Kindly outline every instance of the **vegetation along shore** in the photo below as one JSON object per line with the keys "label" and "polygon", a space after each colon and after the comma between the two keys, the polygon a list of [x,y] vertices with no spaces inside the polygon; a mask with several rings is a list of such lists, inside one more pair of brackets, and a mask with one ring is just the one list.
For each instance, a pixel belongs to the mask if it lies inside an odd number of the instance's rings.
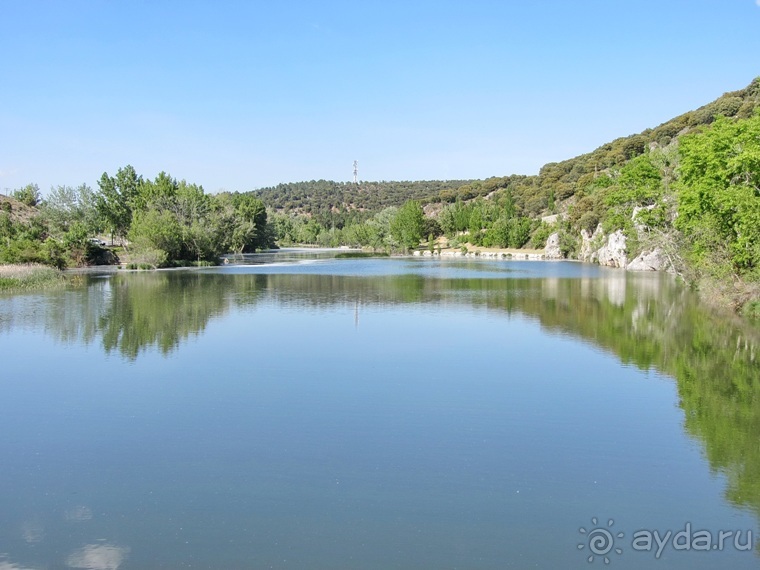
{"label": "vegetation along shore", "polygon": [[41,264],[5,264],[0,266],[0,291],[9,291],[30,290],[62,285],[64,282],[63,274],[57,269]]}
{"label": "vegetation along shore", "polygon": [[33,183],[0,197],[0,264],[36,263],[58,268],[125,261],[137,268],[217,263],[223,254],[298,244],[334,247],[346,245],[383,253],[420,251],[435,255],[443,251],[468,253],[532,248],[547,258],[580,259],[630,270],[669,270],[700,291],[706,301],[727,306],[747,315],[760,316],[760,77],[744,89],[727,93],[711,103],[642,132],[612,141],[587,154],[542,167],[537,176],[513,175],[477,180],[336,183],[324,180],[284,184],[248,192],[205,193],[203,188],[162,172],[150,180],[127,165],[112,175],[103,172],[95,190],[86,184],[52,188],[44,198]]}

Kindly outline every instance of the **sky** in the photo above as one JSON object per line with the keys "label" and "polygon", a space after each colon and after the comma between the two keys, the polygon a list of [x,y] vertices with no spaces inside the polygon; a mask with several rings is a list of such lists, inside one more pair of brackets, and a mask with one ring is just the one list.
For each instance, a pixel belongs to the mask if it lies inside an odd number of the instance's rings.
{"label": "sky", "polygon": [[361,181],[461,179],[536,173],[543,164],[575,157],[614,139],[636,133],[712,101],[725,92],[745,88],[760,72],[760,0],[575,0],[497,0],[269,1],[0,0],[0,193],[37,183],[44,194],[53,186],[87,184],[96,189],[99,177],[129,164],[148,179],[161,172],[202,185],[207,192],[247,191],[284,182],[323,179],[349,181],[353,176],[353,161],[357,159]]}

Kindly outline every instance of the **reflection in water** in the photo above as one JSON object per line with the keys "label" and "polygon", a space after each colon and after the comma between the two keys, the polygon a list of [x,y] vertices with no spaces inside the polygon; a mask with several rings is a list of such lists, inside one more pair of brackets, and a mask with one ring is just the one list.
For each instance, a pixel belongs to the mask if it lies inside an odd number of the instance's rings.
{"label": "reflection in water", "polygon": [[[42,327],[64,342],[101,342],[105,352],[115,351],[131,360],[152,347],[167,355],[189,338],[202,332],[211,320],[234,308],[267,303],[320,311],[338,307],[349,309],[358,327],[359,311],[374,305],[428,304],[445,311],[447,305],[464,305],[505,315],[520,314],[536,320],[547,330],[579,339],[609,351],[624,363],[644,370],[655,369],[675,378],[688,434],[701,444],[712,470],[727,479],[726,498],[730,503],[760,515],[760,375],[760,333],[749,324],[728,315],[715,314],[699,304],[691,293],[659,275],[632,275],[625,272],[604,273],[604,278],[493,278],[493,272],[467,277],[448,278],[413,274],[358,276],[334,274],[268,274],[176,271],[145,274],[118,274],[109,279],[93,279],[86,289],[33,297],[16,297],[0,302],[0,330],[22,326]],[[128,550],[108,544],[91,544],[70,555],[68,565],[75,568],[119,568]],[[87,507],[79,507],[66,514],[67,520],[86,520],[93,515]],[[32,527],[23,534],[28,542],[44,535]],[[0,568],[18,568],[1,561]]]}
{"label": "reflection in water", "polygon": [[43,525],[39,520],[33,519],[23,523],[21,530],[22,536],[25,542],[29,544],[33,544],[42,541],[45,535],[45,530]]}
{"label": "reflection in water", "polygon": [[124,561],[130,549],[106,543],[101,544],[89,544],[77,550],[70,555],[67,560],[67,565],[72,568],[91,570],[117,570]]}
{"label": "reflection in water", "polygon": [[97,326],[107,353],[117,349],[124,356],[135,359],[141,350],[150,346],[156,346],[165,354],[175,349],[181,341],[205,329],[210,318],[226,311],[224,279],[220,277],[194,274],[182,275],[175,272],[164,272],[159,274],[118,275],[111,282],[105,305],[106,309],[100,317]]}
{"label": "reflection in water", "polygon": [[203,331],[211,319],[226,312],[233,297],[238,297],[241,302],[250,303],[256,298],[256,284],[250,280],[235,280],[221,275],[186,272],[157,272],[155,273],[117,274],[108,279],[90,277],[89,285],[86,289],[54,292],[43,296],[18,296],[0,299],[0,331],[30,327],[42,327],[64,343],[88,343],[99,340],[107,354],[115,351],[130,359],[135,359],[141,352],[153,347],[157,348],[165,355],[170,353],[184,341]]}

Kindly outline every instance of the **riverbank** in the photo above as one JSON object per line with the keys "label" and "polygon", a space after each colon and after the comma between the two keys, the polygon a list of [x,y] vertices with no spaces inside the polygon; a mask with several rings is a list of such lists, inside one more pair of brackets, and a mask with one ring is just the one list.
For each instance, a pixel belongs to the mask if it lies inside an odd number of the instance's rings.
{"label": "riverbank", "polygon": [[10,292],[47,288],[59,286],[65,284],[65,279],[61,271],[41,264],[9,264],[7,265],[0,265],[0,291],[12,291]]}

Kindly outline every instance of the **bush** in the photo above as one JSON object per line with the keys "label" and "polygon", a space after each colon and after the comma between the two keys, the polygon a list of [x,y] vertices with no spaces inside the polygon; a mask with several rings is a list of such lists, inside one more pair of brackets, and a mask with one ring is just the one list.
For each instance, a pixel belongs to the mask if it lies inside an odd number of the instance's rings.
{"label": "bush", "polygon": [[134,262],[129,264],[137,266],[135,268],[152,269],[167,266],[168,258],[167,252],[159,249],[146,248],[135,252],[133,256]]}
{"label": "bush", "polygon": [[29,184],[23,188],[12,191],[12,197],[26,205],[32,207],[36,206],[40,203],[41,197],[39,187],[35,184]]}
{"label": "bush", "polygon": [[576,257],[579,250],[579,240],[575,235],[568,231],[561,231],[559,234],[559,247],[563,257],[567,258]]}
{"label": "bush", "polygon": [[549,236],[556,231],[555,226],[542,222],[535,230],[534,230],[530,240],[533,248],[538,249],[544,248]]}

